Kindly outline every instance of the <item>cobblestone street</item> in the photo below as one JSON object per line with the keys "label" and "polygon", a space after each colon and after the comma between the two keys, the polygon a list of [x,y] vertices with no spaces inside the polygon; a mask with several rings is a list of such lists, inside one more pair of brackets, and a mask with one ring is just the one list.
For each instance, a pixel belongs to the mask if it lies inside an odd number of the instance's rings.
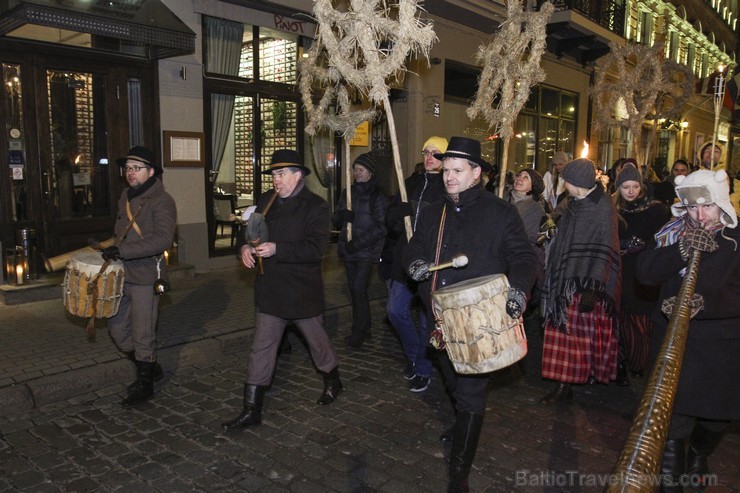
{"label": "cobblestone street", "polygon": [[[405,363],[394,330],[384,323],[384,291],[380,283],[373,283],[373,339],[360,350],[349,350],[344,344],[350,324],[342,271],[335,259],[328,261],[326,325],[340,355],[340,370],[346,391],[330,406],[315,405],[323,385],[300,338],[291,331],[292,353],[280,356],[274,382],[266,396],[262,426],[224,434],[219,424],[239,413],[253,311],[242,302],[252,296],[242,273],[207,273],[174,290],[162,309],[161,331],[166,375],[150,402],[128,411],[118,405],[133,374],[126,361],[120,360],[101,329],[95,350],[107,353],[119,369],[118,381],[28,410],[4,413],[0,419],[0,491],[135,492],[243,491],[278,492],[444,492],[446,487],[446,466],[438,435],[452,423],[454,413],[437,371],[427,393],[410,394],[401,373]],[[471,491],[602,492],[601,483],[613,469],[642,389],[639,381],[628,388],[599,385],[576,388],[573,404],[544,408],[537,402],[553,385],[539,378],[540,330],[529,327],[530,353],[523,363],[495,374],[491,381],[484,428],[471,477]],[[709,461],[719,485],[707,491],[726,492],[740,491],[740,436],[736,425]],[[193,348],[207,348],[216,339],[222,350],[205,352],[206,357],[184,357]],[[24,311],[55,310],[59,300],[25,305]],[[84,379],[97,365],[64,372]],[[2,307],[2,316],[10,314],[11,307]],[[82,329],[72,337],[84,338]],[[217,331],[212,320],[221,320]]]}

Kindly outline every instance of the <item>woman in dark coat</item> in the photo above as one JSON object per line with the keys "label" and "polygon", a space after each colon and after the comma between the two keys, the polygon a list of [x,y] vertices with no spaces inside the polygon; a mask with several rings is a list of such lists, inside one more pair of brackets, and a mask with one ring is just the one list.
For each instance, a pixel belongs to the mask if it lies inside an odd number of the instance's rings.
{"label": "woman in dark coat", "polygon": [[647,362],[650,335],[652,331],[650,316],[657,302],[658,290],[657,286],[646,286],[637,281],[637,257],[652,240],[653,236],[671,216],[668,208],[660,202],[649,200],[637,168],[630,162],[625,162],[617,177],[614,199],[619,217],[619,238],[622,257],[622,294],[621,299],[622,321],[622,329],[620,333],[620,359],[618,369],[617,384],[628,385],[627,369],[631,370],[634,376],[642,376]]}
{"label": "woman in dark coat", "polygon": [[[688,474],[693,484],[700,484],[709,479],[707,460],[718,444],[731,421],[740,419],[740,281],[740,256],[738,249],[740,235],[736,213],[730,201],[728,177],[725,171],[699,170],[687,176],[677,176],[675,180],[679,202],[671,207],[677,218],[667,223],[655,236],[657,246],[642,253],[638,261],[638,279],[647,284],[660,284],[660,302],[676,295],[682,283],[690,249],[702,250],[695,291],[703,297],[703,307],[690,321],[680,377],[663,459],[662,475],[678,481],[683,474]],[[668,319],[657,308],[652,317],[654,332],[651,344],[651,360],[655,360],[666,333]],[[663,484],[663,492],[682,492],[682,487]]]}
{"label": "woman in dark coat", "polygon": [[[375,176],[375,164],[369,152],[357,157],[353,164],[353,171],[355,182],[351,187],[351,209],[347,208],[346,194],[343,190],[332,218],[333,227],[341,230],[338,241],[338,254],[344,260],[352,302],[353,314],[352,330],[347,342],[351,348],[360,348],[365,340],[371,339],[371,318],[370,305],[367,292],[373,265],[379,261],[386,235],[385,216],[388,205],[388,199],[381,189]],[[347,241],[348,224],[351,224],[351,241]]]}

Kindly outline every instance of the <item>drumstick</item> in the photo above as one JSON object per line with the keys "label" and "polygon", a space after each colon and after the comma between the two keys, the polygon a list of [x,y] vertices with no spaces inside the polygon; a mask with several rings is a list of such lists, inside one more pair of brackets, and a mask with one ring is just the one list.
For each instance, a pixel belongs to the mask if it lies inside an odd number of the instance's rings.
{"label": "drumstick", "polygon": [[448,262],[432,266],[429,269],[430,272],[445,269],[450,267],[455,268],[462,268],[468,264],[468,257],[465,255],[458,255]]}

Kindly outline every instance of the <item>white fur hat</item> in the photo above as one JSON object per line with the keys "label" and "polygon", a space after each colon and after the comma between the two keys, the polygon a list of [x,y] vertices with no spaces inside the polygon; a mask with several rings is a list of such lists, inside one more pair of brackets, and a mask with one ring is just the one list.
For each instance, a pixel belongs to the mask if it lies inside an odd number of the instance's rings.
{"label": "white fur hat", "polygon": [[721,223],[730,228],[735,228],[738,224],[736,212],[731,202],[729,194],[729,179],[725,170],[712,171],[702,169],[685,176],[680,175],[675,178],[675,188],[679,201],[671,206],[673,214],[678,217],[686,214],[686,207],[690,205],[697,205],[716,204],[723,212],[720,216]]}

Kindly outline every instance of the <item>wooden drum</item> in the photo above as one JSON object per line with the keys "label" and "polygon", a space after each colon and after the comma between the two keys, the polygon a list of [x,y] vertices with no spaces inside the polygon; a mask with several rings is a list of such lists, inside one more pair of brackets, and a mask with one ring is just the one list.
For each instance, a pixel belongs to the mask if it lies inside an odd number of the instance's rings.
{"label": "wooden drum", "polygon": [[123,293],[124,275],[124,269],[122,261],[111,261],[104,272],[99,273],[104,262],[99,252],[83,252],[73,256],[67,263],[63,285],[63,299],[65,307],[71,314],[82,317],[111,317],[117,313]]}
{"label": "wooden drum", "polygon": [[505,275],[498,274],[464,281],[432,292],[434,307],[442,329],[448,355],[458,373],[467,374],[487,373],[509,366],[523,358],[527,352],[527,342],[522,321],[511,318],[506,312],[505,308],[508,296],[509,284]]}

